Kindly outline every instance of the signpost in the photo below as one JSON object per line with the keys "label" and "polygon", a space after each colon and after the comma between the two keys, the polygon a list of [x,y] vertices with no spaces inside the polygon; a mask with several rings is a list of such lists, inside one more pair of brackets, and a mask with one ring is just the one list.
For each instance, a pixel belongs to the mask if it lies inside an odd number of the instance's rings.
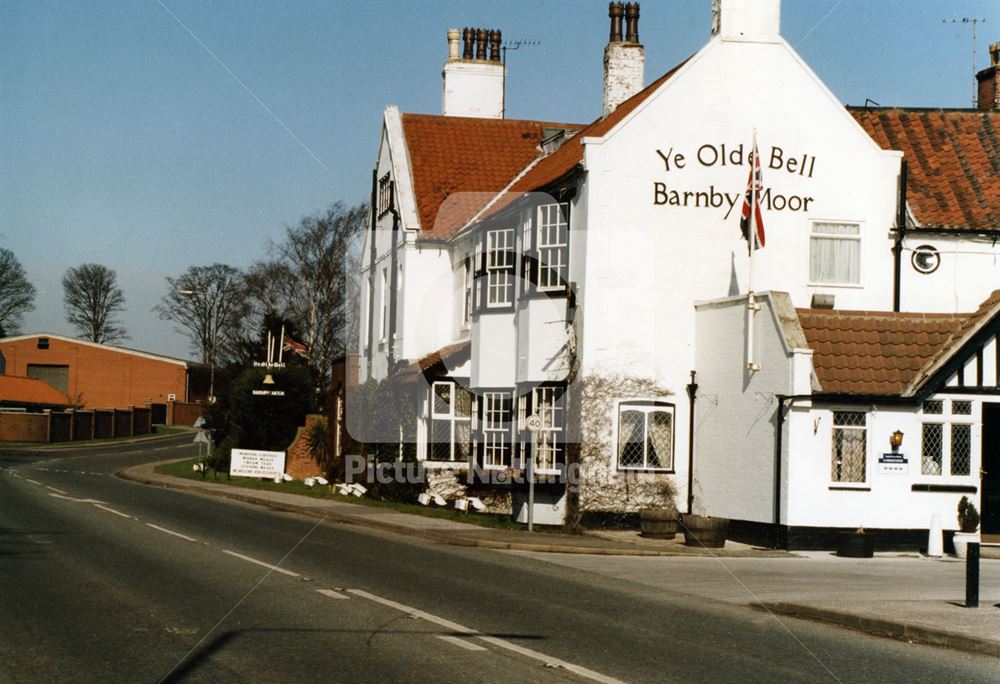
{"label": "signpost", "polygon": [[527,517],[528,531],[533,532],[534,487],[535,483],[534,472],[534,465],[536,456],[537,434],[542,429],[542,422],[541,417],[536,414],[533,414],[526,418],[525,425],[531,436],[531,445],[530,456],[526,465],[528,484],[528,506]]}

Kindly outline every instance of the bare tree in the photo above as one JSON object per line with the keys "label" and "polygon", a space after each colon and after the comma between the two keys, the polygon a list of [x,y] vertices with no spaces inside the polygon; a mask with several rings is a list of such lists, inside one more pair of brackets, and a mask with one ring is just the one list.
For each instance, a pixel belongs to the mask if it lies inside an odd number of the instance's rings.
{"label": "bare tree", "polygon": [[69,268],[65,273],[62,280],[67,321],[77,329],[83,339],[98,343],[116,343],[128,338],[127,331],[114,316],[124,310],[125,298],[121,289],[118,285],[115,271],[102,265],[90,263],[73,268]]}
{"label": "bare tree", "polygon": [[217,263],[209,266],[190,267],[186,272],[176,278],[166,277],[168,292],[153,309],[161,319],[176,322],[179,331],[190,336],[193,350],[200,353],[202,362],[211,366],[210,395],[214,393],[214,371],[218,362],[226,360],[228,352],[239,339],[245,328],[250,310],[247,300],[243,275],[238,269],[224,264]]}
{"label": "bare tree", "polygon": [[17,332],[22,321],[24,314],[34,309],[35,288],[27,279],[24,269],[12,251],[0,247],[0,338]]}
{"label": "bare tree", "polygon": [[303,218],[296,226],[288,227],[283,242],[270,246],[271,260],[254,263],[247,276],[247,288],[259,316],[272,312],[294,321],[304,338],[302,342],[308,347],[310,362],[324,383],[328,382],[333,361],[345,352],[348,335],[347,327],[353,302],[349,294],[349,278],[352,260],[358,252],[354,244],[362,233],[369,212],[366,204],[350,207],[338,201],[324,212]]}

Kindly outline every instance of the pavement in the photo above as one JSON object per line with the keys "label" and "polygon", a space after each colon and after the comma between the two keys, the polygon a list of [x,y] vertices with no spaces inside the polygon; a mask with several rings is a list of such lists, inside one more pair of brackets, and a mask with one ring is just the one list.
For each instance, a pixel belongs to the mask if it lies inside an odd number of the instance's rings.
{"label": "pavement", "polygon": [[827,552],[788,552],[728,542],[723,550],[686,547],[681,540],[649,540],[632,531],[600,532],[581,534],[494,529],[462,522],[398,512],[390,509],[265,490],[244,489],[221,483],[177,478],[156,473],[154,463],[133,466],[118,473],[123,479],[249,503],[341,523],[367,527],[446,544],[516,552],[547,561],[663,589],[749,606],[770,614],[814,620],[901,640],[1000,657],[1000,560],[982,559],[979,608],[964,608],[965,562],[952,558],[931,558],[915,553],[877,553],[874,559],[846,559]]}

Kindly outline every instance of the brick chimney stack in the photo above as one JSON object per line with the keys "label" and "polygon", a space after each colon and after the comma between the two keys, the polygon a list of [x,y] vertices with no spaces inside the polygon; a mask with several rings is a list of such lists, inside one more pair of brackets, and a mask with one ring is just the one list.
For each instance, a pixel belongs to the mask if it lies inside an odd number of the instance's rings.
{"label": "brick chimney stack", "polygon": [[[644,48],[639,42],[638,26],[639,14],[639,3],[609,2],[610,30],[609,42],[604,53],[603,113],[605,117],[613,111],[623,102],[641,90],[644,84]],[[625,21],[625,36],[623,40],[623,17]]]}
{"label": "brick chimney stack", "polygon": [[991,65],[977,74],[978,88],[978,110],[1000,110],[1000,42],[992,44],[989,49]]}
{"label": "brick chimney stack", "polygon": [[447,31],[448,57],[442,72],[443,81],[442,110],[444,115],[486,118],[503,118],[504,106],[504,69],[501,59],[501,31],[481,28],[466,28],[461,30],[454,28]]}

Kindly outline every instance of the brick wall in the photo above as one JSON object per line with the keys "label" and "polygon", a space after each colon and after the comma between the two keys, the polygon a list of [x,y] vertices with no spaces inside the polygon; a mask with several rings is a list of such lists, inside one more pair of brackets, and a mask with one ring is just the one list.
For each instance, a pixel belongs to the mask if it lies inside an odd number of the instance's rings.
{"label": "brick wall", "polygon": [[0,413],[0,441],[46,442],[48,438],[48,416],[44,414],[10,413]]}
{"label": "brick wall", "polygon": [[286,472],[297,479],[303,479],[314,476],[325,474],[310,452],[306,439],[310,427],[316,423],[325,420],[323,416],[316,414],[306,415],[305,426],[299,428],[293,441],[286,451]]}
{"label": "brick wall", "polygon": [[202,414],[202,404],[197,403],[169,402],[167,408],[167,425],[180,425],[193,426],[196,421]]}
{"label": "brick wall", "polygon": [[179,399],[187,399],[187,370],[185,364],[123,351],[107,346],[97,346],[75,340],[64,339],[50,336],[47,349],[38,349],[39,336],[0,343],[0,351],[6,359],[6,375],[26,377],[29,364],[68,366],[66,394],[74,401],[79,398],[81,405],[88,408],[105,407],[119,407],[166,402],[169,394],[174,394]]}

